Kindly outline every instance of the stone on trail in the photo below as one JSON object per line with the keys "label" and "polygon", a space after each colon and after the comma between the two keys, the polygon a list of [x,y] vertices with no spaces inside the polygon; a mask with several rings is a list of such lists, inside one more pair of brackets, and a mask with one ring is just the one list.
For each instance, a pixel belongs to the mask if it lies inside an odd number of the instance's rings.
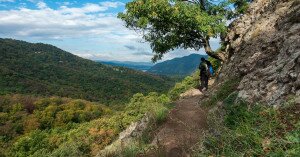
{"label": "stone on trail", "polygon": [[186,98],[190,97],[199,96],[203,94],[199,89],[197,89],[193,88],[189,90],[184,93],[180,94],[180,98]]}

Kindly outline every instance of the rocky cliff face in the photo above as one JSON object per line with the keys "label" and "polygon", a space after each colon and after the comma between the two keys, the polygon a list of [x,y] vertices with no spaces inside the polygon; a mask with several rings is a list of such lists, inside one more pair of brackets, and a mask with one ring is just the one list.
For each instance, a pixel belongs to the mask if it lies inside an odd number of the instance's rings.
{"label": "rocky cliff face", "polygon": [[225,40],[230,43],[228,51],[229,59],[227,63],[225,63],[220,76],[220,80],[228,79],[233,74],[242,79],[239,85],[239,97],[243,98],[251,102],[256,102],[260,101],[268,104],[275,105],[281,104],[283,102],[290,96],[300,96],[300,0],[256,0],[251,5],[247,13],[232,23],[230,27],[230,30]]}

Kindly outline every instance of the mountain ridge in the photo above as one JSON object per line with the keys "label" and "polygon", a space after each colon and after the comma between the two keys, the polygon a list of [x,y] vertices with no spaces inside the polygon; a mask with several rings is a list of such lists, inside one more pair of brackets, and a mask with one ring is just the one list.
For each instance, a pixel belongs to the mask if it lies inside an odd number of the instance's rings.
{"label": "mountain ridge", "polygon": [[144,93],[155,91],[160,93],[165,92],[170,88],[172,83],[171,79],[129,69],[120,67],[112,67],[86,59],[81,58],[70,53],[48,44],[36,43],[34,44],[23,41],[10,39],[0,39],[0,72],[1,70],[0,79],[1,94],[13,93],[46,95],[44,96],[55,95],[64,97],[79,98],[94,101],[99,101],[102,103],[118,103],[126,101],[134,94],[139,92]]}
{"label": "mountain ridge", "polygon": [[155,74],[170,76],[179,76],[183,77],[191,74],[196,70],[200,62],[201,57],[203,57],[207,59],[209,57],[206,55],[192,54],[190,55],[176,58],[159,63],[158,63],[148,70],[147,72]]}

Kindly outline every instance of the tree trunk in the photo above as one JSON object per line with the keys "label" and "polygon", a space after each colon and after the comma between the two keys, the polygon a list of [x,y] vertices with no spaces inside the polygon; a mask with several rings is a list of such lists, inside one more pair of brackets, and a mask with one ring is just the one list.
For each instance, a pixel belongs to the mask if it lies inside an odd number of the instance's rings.
{"label": "tree trunk", "polygon": [[207,54],[208,55],[211,57],[221,61],[221,62],[225,62],[226,60],[226,56],[224,52],[221,52],[217,53],[212,50],[209,42],[209,37],[206,37],[205,41],[204,39],[204,47],[205,51]]}

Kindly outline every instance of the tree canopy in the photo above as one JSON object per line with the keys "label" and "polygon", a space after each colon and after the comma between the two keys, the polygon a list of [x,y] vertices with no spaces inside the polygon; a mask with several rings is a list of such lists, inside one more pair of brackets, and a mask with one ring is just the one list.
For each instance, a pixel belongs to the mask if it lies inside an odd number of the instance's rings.
{"label": "tree canopy", "polygon": [[220,60],[224,60],[223,56],[212,51],[209,42],[210,38],[215,38],[225,33],[227,29],[226,22],[242,13],[246,10],[248,2],[252,0],[218,0],[214,1],[210,0],[135,0],[126,4],[126,12],[122,13],[119,13],[118,17],[124,21],[125,21],[126,27],[143,33],[143,38],[150,43],[152,49],[155,54],[152,59],[154,62],[162,58],[164,54],[177,48],[185,48],[183,49],[191,48],[197,50],[204,47],[207,54],[212,57]]}

